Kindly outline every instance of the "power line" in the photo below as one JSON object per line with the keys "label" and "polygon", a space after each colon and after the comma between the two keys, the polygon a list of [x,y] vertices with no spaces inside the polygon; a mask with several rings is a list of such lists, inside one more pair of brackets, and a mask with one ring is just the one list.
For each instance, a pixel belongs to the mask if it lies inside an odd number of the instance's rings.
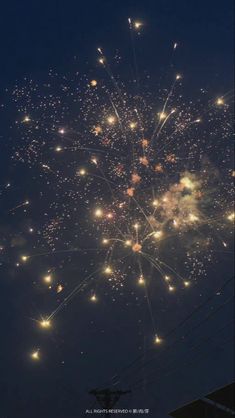
{"label": "power line", "polygon": [[[214,311],[212,312],[203,319],[205,320],[203,320],[194,327],[190,329],[190,331],[186,334],[185,334],[184,338],[188,336],[190,334],[197,328],[205,323],[209,318],[213,316],[221,309],[229,303],[229,301],[233,299],[233,296],[232,296],[229,298],[221,305]],[[173,342],[170,346],[168,346],[166,350],[160,354],[158,354],[158,357],[161,357],[174,346],[174,345],[182,340],[182,337],[179,337],[178,339]],[[150,363],[155,359],[149,359],[145,364],[145,365]],[[138,369],[134,372],[137,373],[139,369]]]}
{"label": "power line", "polygon": [[[192,351],[200,348],[201,346],[202,348],[202,342],[208,342],[212,339],[214,335],[217,335],[226,328],[232,323],[234,322],[234,319],[228,322],[222,327],[214,333],[209,336],[209,337],[200,339],[200,343],[196,345],[191,346],[190,349],[191,350],[190,353],[190,355]],[[153,372],[146,376],[145,375],[145,380],[154,375],[158,372],[162,370],[167,370],[167,367],[170,365],[167,365],[166,368],[162,367],[159,368],[154,370]],[[140,379],[132,383],[133,387],[135,387],[135,385],[139,383],[139,387],[141,382],[142,384],[142,379]],[[220,347],[220,345],[216,344],[215,347]],[[179,367],[181,367],[180,365]]]}
{"label": "power line", "polygon": [[[166,338],[173,334],[198,312],[212,300],[213,300],[216,294],[222,292],[227,286],[234,278],[234,276],[232,276],[219,288],[201,304],[197,307],[188,315],[174,328],[167,333],[165,337]],[[118,378],[128,370],[134,365],[143,359],[143,355],[139,355],[141,356],[136,357],[133,361],[123,368],[121,370],[119,374],[118,375],[114,375],[108,382],[113,381],[113,385],[117,384],[119,382],[116,382],[116,378]],[[181,339],[181,337],[175,341],[172,345],[167,348],[167,351],[173,345]],[[148,361],[148,363],[153,360],[156,357],[160,354],[156,353],[153,358]],[[202,322],[198,324],[197,324],[190,332],[200,326]],[[208,317],[212,316],[213,314],[217,312],[217,310],[210,313]],[[151,347],[148,351],[149,352],[153,351],[155,350]],[[187,333],[186,336],[188,335]]]}
{"label": "power line", "polygon": [[[186,366],[193,364],[196,359],[197,361],[197,356],[190,361],[184,363],[183,366],[180,366],[177,367],[168,373],[168,374],[164,376],[167,377],[177,371],[177,370],[183,368],[181,367]],[[232,336],[231,338],[227,339],[224,343],[220,345],[220,349],[221,348],[228,343],[234,339]],[[161,377],[158,376],[157,378],[153,379],[153,380],[146,383],[146,386],[153,383],[161,378]],[[210,350],[208,353],[208,351],[205,353],[200,357],[199,356],[199,360],[205,356],[206,355],[210,353]],[[142,386],[140,384],[139,386],[132,388],[135,390],[136,390]]]}

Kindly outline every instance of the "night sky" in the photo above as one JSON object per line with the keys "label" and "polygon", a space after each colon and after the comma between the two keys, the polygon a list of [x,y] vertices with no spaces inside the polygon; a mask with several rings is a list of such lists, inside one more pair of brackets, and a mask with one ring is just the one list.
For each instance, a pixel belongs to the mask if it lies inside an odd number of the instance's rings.
{"label": "night sky", "polygon": [[[203,88],[212,100],[230,94],[233,88],[233,1],[203,0],[109,1],[14,1],[2,4],[0,18],[1,65],[0,129],[0,246],[4,247],[0,254],[1,302],[1,330],[0,359],[1,366],[0,418],[72,418],[85,416],[85,410],[94,406],[94,399],[87,393],[94,388],[111,386],[110,379],[115,375],[116,389],[133,390],[118,403],[119,408],[148,408],[150,417],[167,418],[169,412],[233,380],[233,309],[232,290],[233,263],[230,234],[228,250],[217,252],[216,261],[210,263],[205,277],[199,278],[187,292],[180,292],[173,295],[165,294],[160,286],[150,288],[153,312],[164,341],[157,348],[152,344],[153,335],[148,306],[142,295],[142,289],[137,288],[134,293],[129,290],[120,297],[104,288],[104,295],[95,305],[89,301],[85,290],[80,293],[59,313],[51,330],[45,331],[35,326],[35,318],[57,306],[52,296],[47,297],[42,286],[35,284],[48,268],[50,257],[35,258],[35,262],[15,267],[21,254],[27,254],[33,239],[24,232],[34,223],[40,229],[41,213],[47,197],[38,200],[42,185],[36,181],[37,168],[29,169],[27,164],[17,164],[12,156],[24,139],[14,122],[23,115],[17,113],[10,95],[15,85],[22,86],[32,79],[39,84],[45,84],[51,71],[61,74],[88,73],[88,79],[101,77],[97,62],[97,48],[102,46],[110,57],[117,51],[123,58],[119,71],[120,78],[129,79],[124,72],[130,69],[132,57],[128,27],[128,16],[144,23],[138,48],[140,74],[154,74],[148,85],[153,86],[155,76],[161,86],[169,80],[164,76],[170,60],[169,46],[176,42],[180,45],[175,66],[183,76],[185,98],[195,100]],[[67,271],[59,254],[54,256],[53,264],[63,264],[59,273],[63,282],[76,285],[77,276],[90,267],[90,253],[71,255]],[[29,354],[39,346],[42,356],[39,361],[33,361]],[[26,199],[30,201],[29,210],[26,206],[12,210]],[[79,221],[85,216],[83,203],[78,209]],[[215,162],[218,157],[212,146],[209,157]],[[68,234],[74,227],[71,219],[67,224]],[[231,169],[230,158],[226,158],[225,168]],[[6,186],[8,182],[12,184],[8,191]],[[85,246],[91,245],[88,238]],[[130,366],[138,358],[137,362]]]}

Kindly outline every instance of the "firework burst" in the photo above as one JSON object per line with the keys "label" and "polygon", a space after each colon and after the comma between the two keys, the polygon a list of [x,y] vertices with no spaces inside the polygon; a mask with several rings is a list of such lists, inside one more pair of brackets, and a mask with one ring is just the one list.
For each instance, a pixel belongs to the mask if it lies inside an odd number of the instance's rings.
{"label": "firework burst", "polygon": [[[23,200],[8,211],[14,216],[23,210],[25,218],[29,213],[30,224],[27,230],[31,235],[30,239],[25,239],[25,253],[18,255],[17,266],[43,259],[43,265],[50,263],[41,282],[56,293],[57,305],[51,314],[38,321],[40,328],[50,328],[53,319],[76,294],[87,289],[88,300],[98,302],[103,282],[110,284],[111,290],[119,291],[127,287],[143,286],[150,311],[152,306],[147,292],[153,280],[171,293],[178,289],[186,289],[205,275],[216,252],[228,245],[231,238],[231,223],[235,219],[232,207],[231,133],[230,94],[219,97],[208,97],[206,90],[201,90],[198,100],[185,100],[183,93],[183,75],[176,71],[172,61],[170,67],[170,84],[153,90],[154,83],[149,76],[140,76],[135,47],[136,37],[143,32],[143,22],[129,20],[135,78],[130,81],[121,81],[119,76],[112,73],[112,61],[116,66],[120,59],[119,53],[109,62],[103,49],[97,49],[97,68],[86,75],[77,73],[60,76],[51,71],[45,83],[35,83],[31,80],[24,86],[15,86],[12,97],[17,108],[18,116],[12,129],[21,138],[12,158],[18,171],[27,164],[31,171],[32,200]],[[89,259],[78,283],[71,289],[68,283],[56,280],[58,270],[65,270],[78,253]],[[151,311],[155,341],[158,345],[161,340]],[[38,349],[30,355],[35,361],[40,358]],[[171,49],[176,53],[179,44],[173,42]]]}

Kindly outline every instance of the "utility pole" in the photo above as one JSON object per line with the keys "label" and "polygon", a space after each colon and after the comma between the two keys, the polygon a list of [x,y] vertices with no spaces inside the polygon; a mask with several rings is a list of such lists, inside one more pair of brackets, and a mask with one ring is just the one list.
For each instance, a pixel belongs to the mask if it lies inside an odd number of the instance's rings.
{"label": "utility pole", "polygon": [[[120,398],[122,396],[131,392],[130,390],[126,391],[119,390],[113,391],[107,388],[107,389],[98,390],[96,389],[90,391],[89,394],[94,395],[99,403],[103,409],[108,409],[106,410],[113,409],[113,408]],[[111,417],[111,414],[109,412],[105,412],[104,415],[107,418],[107,417]]]}

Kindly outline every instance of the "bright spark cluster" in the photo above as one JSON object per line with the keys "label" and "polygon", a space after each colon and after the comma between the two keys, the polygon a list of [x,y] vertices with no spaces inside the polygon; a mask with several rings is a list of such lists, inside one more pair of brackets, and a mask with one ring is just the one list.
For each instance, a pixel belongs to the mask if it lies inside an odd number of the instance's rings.
{"label": "bright spark cluster", "polygon": [[[153,282],[157,282],[159,287],[171,294],[189,287],[205,276],[211,262],[221,248],[230,245],[234,215],[232,203],[232,187],[234,174],[232,170],[230,95],[209,97],[205,90],[200,90],[196,99],[188,100],[184,99],[183,77],[172,64],[171,81],[158,90],[154,90],[148,77],[141,75],[143,83],[138,83],[139,74],[135,74],[135,81],[121,80],[118,74],[112,72],[112,64],[120,61],[119,53],[109,63],[103,49],[97,48],[97,67],[86,74],[60,75],[50,70],[47,82],[42,84],[30,80],[23,86],[16,86],[11,94],[18,114],[11,128],[18,138],[19,146],[12,157],[19,170],[26,165],[32,174],[33,189],[37,189],[37,196],[32,192],[32,199],[25,197],[22,188],[22,200],[9,210],[11,216],[19,217],[19,213],[29,223],[19,238],[15,231],[10,238],[17,250],[15,265],[19,267],[27,263],[38,266],[41,259],[44,270],[39,280],[46,289],[55,295],[55,307],[50,314],[36,321],[41,329],[50,330],[54,317],[82,290],[87,289],[87,300],[98,303],[107,285],[111,295],[130,291],[143,292],[143,298]],[[66,278],[69,265],[78,252],[84,255],[84,265],[78,265],[80,280],[71,288]],[[128,19],[131,36],[141,35],[144,27],[142,22]],[[162,340],[153,322],[155,344],[160,344]],[[31,353],[31,359],[38,360],[42,357],[38,348]],[[173,54],[179,45],[173,41]],[[139,71],[135,62],[135,73]],[[9,190],[15,187],[9,183]]]}

